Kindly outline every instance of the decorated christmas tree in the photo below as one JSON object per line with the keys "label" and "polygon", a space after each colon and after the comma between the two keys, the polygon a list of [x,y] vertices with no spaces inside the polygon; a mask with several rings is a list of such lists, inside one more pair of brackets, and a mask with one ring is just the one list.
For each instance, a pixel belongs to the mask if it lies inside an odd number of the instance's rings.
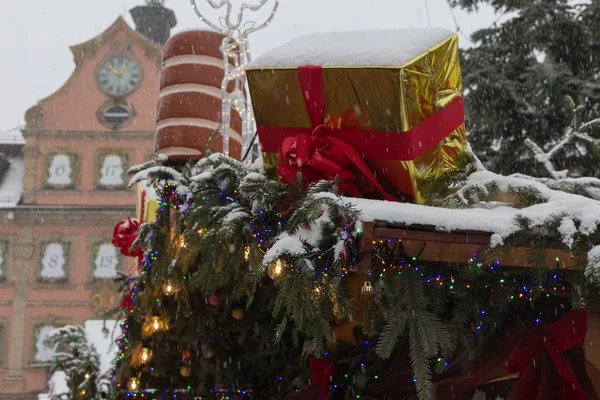
{"label": "decorated christmas tree", "polygon": [[[139,220],[120,224],[115,230],[115,240],[125,253],[140,257],[139,273],[124,280],[120,350],[111,375],[114,387],[104,395],[112,397],[227,399],[419,399],[511,396],[515,399],[585,399],[596,393],[583,349],[588,323],[588,303],[600,278],[600,208],[597,179],[506,177],[485,170],[466,144],[457,35],[441,29],[307,35],[264,55],[246,69],[263,157],[253,164],[229,156],[250,156],[251,140],[235,131],[235,112],[245,135],[252,134],[251,123],[230,98],[225,134],[204,132],[212,125],[182,106],[178,122],[193,125],[182,129],[204,139],[204,147],[191,140],[189,149],[174,135],[162,134],[155,159],[133,169],[132,184],[140,184]],[[599,121],[581,122],[582,110],[568,101],[572,124],[567,139],[592,138]],[[552,153],[540,151],[535,159],[553,172]],[[170,90],[168,96],[201,96],[189,85],[186,92]],[[170,114],[164,94],[158,120]]]}

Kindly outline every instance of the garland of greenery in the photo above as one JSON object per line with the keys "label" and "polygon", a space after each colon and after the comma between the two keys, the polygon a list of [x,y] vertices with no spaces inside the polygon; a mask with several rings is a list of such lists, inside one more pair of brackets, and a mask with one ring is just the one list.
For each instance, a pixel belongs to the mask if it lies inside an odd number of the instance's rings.
{"label": "garland of greenery", "polygon": [[[160,158],[135,169],[132,184],[144,180],[152,181],[161,199],[156,221],[141,226],[138,241],[145,249],[140,278],[128,278],[125,299],[129,299],[123,318],[124,335],[118,341],[121,349],[112,373],[116,387],[113,396],[137,391],[124,389],[130,377],[140,377],[138,387],[153,385],[193,396],[217,396],[244,391],[256,398],[290,393],[307,382],[307,372],[298,343],[301,336],[311,339],[304,348],[316,356],[332,358],[338,369],[332,392],[356,398],[368,394],[368,386],[385,367],[386,359],[394,358],[408,344],[416,391],[421,399],[431,399],[433,374],[448,365],[459,347],[473,355],[483,349],[488,340],[502,330],[502,321],[518,313],[530,316],[535,325],[543,316],[536,304],[553,295],[571,296],[576,307],[583,305],[584,291],[568,282],[582,283],[583,270],[555,271],[539,268],[507,268],[474,259],[465,264],[422,263],[404,253],[400,244],[391,240],[380,243],[373,252],[373,265],[367,276],[375,291],[363,321],[363,332],[369,332],[361,346],[344,347],[334,343],[334,330],[342,321],[354,321],[357,315],[355,296],[349,289],[348,281],[356,275],[357,239],[360,232],[359,211],[338,196],[336,182],[321,181],[306,188],[284,186],[248,166],[217,153],[194,164],[172,165]],[[535,244],[531,256],[541,261],[548,233],[529,228],[526,221],[520,221],[523,227],[506,242],[508,246],[527,240]],[[192,378],[173,379],[173,368],[182,362],[175,349],[194,348],[195,352],[190,368],[201,372]],[[430,190],[448,186],[446,180],[457,182],[468,175],[473,161],[464,156],[460,169],[430,184]],[[143,343],[160,361],[160,365],[135,363],[135,343]],[[259,315],[253,322],[234,323],[223,316],[235,306],[246,309],[246,315]],[[234,333],[251,337],[250,331],[260,331],[259,338],[247,346],[229,347]],[[258,379],[252,368],[239,367],[234,373],[228,370],[232,353],[242,365],[251,362],[262,367],[262,379]],[[156,316],[169,328],[144,337],[149,321]],[[256,343],[263,343],[271,356],[257,361],[252,356]],[[205,300],[218,294],[228,305],[215,310]],[[162,288],[169,283],[179,288],[175,296],[163,295]],[[220,348],[218,357],[206,357],[207,345]],[[472,196],[488,196],[494,188],[491,182],[487,190]],[[266,273],[277,266],[278,270],[271,281]],[[587,237],[581,240],[587,249],[592,238]],[[430,197],[445,200],[450,194]]]}

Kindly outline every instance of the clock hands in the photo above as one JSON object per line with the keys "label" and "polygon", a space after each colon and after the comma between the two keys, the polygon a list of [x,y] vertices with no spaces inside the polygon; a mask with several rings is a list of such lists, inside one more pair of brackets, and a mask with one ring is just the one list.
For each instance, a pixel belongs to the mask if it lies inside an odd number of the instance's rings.
{"label": "clock hands", "polygon": [[107,66],[108,69],[112,71],[115,75],[119,76],[119,71],[117,71],[113,65],[109,63]]}
{"label": "clock hands", "polygon": [[107,67],[109,70],[113,72],[116,76],[120,78],[126,69],[127,68],[127,64],[125,62],[118,71],[112,64],[108,64]]}
{"label": "clock hands", "polygon": [[118,77],[122,77],[121,76],[126,69],[127,67],[126,63],[124,63],[121,67],[117,74]]}

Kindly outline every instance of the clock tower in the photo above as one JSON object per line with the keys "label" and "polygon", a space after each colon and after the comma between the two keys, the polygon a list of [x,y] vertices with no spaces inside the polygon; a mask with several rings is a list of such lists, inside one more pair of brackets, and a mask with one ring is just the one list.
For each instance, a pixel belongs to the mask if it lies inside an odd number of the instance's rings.
{"label": "clock tower", "polygon": [[40,101],[26,113],[27,127],[22,131],[26,141],[24,152],[27,174],[24,184],[23,203],[42,205],[66,205],[127,206],[135,203],[132,191],[128,189],[126,171],[131,166],[148,159],[152,151],[152,141],[155,122],[155,105],[157,101],[162,47],[133,30],[120,16],[111,26],[97,37],[83,43],[71,47],[76,66],[71,76],[63,86],[50,96]]}
{"label": "clock tower", "polygon": [[[174,14],[159,2],[151,1],[145,7],[158,7],[143,18],[132,10],[139,31],[134,30],[120,17],[100,35],[71,48],[75,67],[69,79],[52,94],[38,102],[26,112],[26,126],[21,130],[24,141],[20,150],[9,154],[9,169],[0,185],[0,399],[36,399],[38,393],[47,391],[48,367],[54,351],[45,346],[44,337],[55,327],[67,324],[82,324],[89,320],[102,320],[104,311],[117,305],[120,298],[112,281],[119,273],[136,269],[135,260],[122,257],[111,242],[115,223],[135,214],[136,195],[128,186],[127,169],[148,160],[152,156],[161,63],[162,44],[175,24]],[[158,9],[164,17],[161,37],[145,37],[139,24],[147,23]],[[6,179],[23,190],[10,198],[18,201],[2,205]]]}

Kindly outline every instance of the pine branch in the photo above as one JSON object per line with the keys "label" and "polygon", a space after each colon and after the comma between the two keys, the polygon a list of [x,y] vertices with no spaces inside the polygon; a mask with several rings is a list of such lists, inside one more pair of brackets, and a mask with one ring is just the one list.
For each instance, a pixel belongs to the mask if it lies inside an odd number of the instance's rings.
{"label": "pine branch", "polygon": [[386,359],[391,357],[392,353],[401,337],[405,333],[407,326],[405,316],[399,315],[388,320],[381,334],[376,348],[378,356]]}

